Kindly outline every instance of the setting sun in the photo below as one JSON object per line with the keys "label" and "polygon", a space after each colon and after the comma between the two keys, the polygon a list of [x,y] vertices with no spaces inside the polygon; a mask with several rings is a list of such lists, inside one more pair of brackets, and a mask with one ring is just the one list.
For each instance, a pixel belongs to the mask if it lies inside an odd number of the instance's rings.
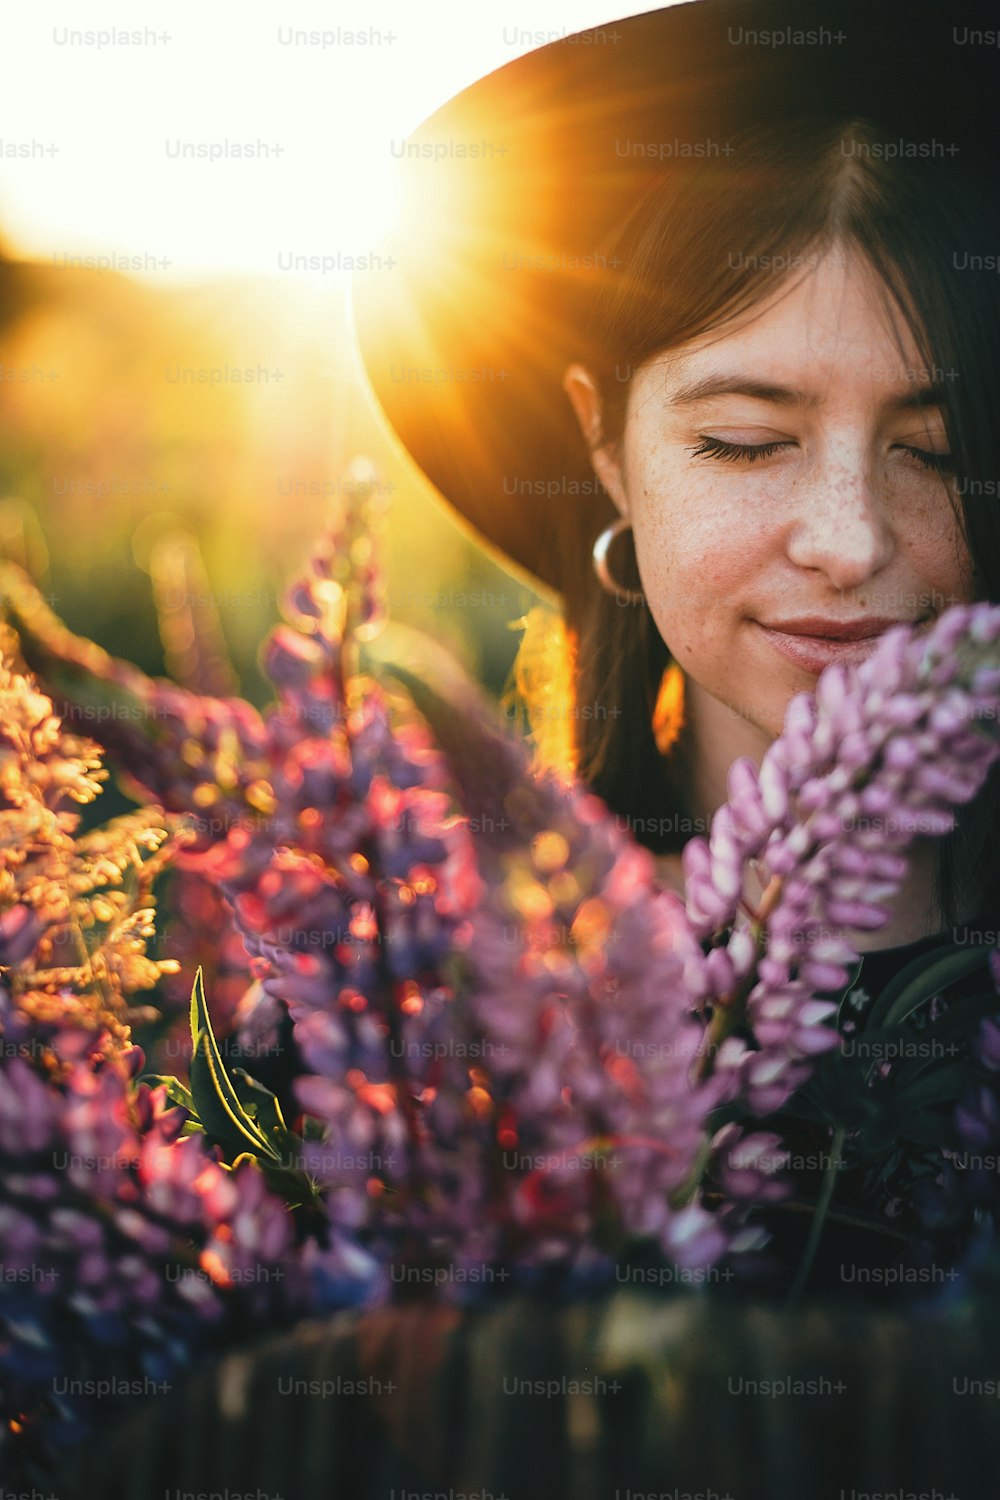
{"label": "setting sun", "polygon": [[[460,20],[443,0],[415,12],[394,0],[383,0],[360,15],[338,13],[335,25],[326,6],[298,5],[291,20],[276,12],[216,10],[182,0],[160,24],[141,23],[121,4],[101,13],[101,30],[85,30],[76,9],[65,3],[47,6],[45,16],[9,15],[2,24],[7,54],[20,57],[5,79],[5,125],[0,146],[0,238],[12,253],[46,262],[124,271],[154,281],[191,280],[225,271],[318,278],[325,284],[350,274],[392,226],[397,207],[398,153],[406,137],[448,97],[537,43],[535,31],[504,24],[499,12],[466,13]],[[607,16],[596,0],[549,0],[532,14],[532,25],[559,37]]]}

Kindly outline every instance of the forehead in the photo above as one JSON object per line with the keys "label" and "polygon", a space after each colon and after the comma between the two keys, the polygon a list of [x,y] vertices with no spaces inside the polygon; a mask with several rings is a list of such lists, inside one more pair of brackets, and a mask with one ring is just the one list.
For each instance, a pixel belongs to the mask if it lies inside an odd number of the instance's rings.
{"label": "forehead", "polygon": [[863,387],[889,392],[906,387],[910,392],[932,384],[932,372],[924,368],[911,330],[884,282],[860,253],[834,249],[801,271],[783,279],[751,308],[682,345],[656,353],[636,374],[647,393],[658,387],[667,395],[694,399],[701,386],[711,386],[713,374],[726,372],[777,387],[794,386],[819,404],[825,391]]}

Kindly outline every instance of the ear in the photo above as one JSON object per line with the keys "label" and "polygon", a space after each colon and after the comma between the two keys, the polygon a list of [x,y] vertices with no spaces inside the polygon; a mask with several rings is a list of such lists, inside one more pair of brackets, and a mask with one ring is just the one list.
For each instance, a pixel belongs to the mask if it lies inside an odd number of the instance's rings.
{"label": "ear", "polygon": [[602,437],[602,403],[598,385],[588,369],[580,363],[574,363],[567,367],[562,384],[572,404],[589,451],[594,471],[622,516],[628,517],[628,501],[621,468],[618,443],[604,441]]}

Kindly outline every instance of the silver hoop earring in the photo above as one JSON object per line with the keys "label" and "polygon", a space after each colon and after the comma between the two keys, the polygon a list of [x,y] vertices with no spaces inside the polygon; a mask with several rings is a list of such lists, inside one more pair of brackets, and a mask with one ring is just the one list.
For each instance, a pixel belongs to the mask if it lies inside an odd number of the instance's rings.
{"label": "silver hoop earring", "polygon": [[631,522],[625,517],[620,517],[601,532],[593,544],[592,555],[595,572],[600,584],[607,592],[616,594],[620,602],[624,601],[630,604],[641,604],[646,602],[644,592],[621,588],[611,576],[607,563],[607,554],[611,544],[619,533],[630,526]]}

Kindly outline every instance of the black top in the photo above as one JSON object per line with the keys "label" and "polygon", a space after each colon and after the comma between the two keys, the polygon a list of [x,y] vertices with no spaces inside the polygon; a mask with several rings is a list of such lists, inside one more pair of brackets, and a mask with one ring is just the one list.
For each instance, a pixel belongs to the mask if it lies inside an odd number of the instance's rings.
{"label": "black top", "polygon": [[[865,1040],[866,1021],[878,996],[904,967],[922,955],[996,942],[996,922],[982,916],[961,929],[943,931],[906,944],[863,954],[860,970],[836,1020],[844,1041],[842,1053],[874,1064],[871,1090],[881,1102],[879,1111],[847,1131],[828,1214],[806,1285],[810,1293],[853,1294],[881,1303],[920,1300],[945,1291],[957,1281],[962,1258],[982,1214],[955,1193],[956,1173],[947,1170],[942,1145],[899,1139],[893,1128],[892,1089],[899,1061],[914,1055],[919,1034],[957,1003],[996,992],[986,957],[972,972],[944,986],[906,1020],[906,1039],[878,1046]],[[832,1125],[790,1116],[800,1099],[798,1094],[780,1111],[759,1121],[756,1128],[776,1131],[792,1154],[790,1166],[795,1195],[786,1204],[769,1207],[761,1218],[772,1238],[765,1250],[735,1256],[725,1280],[732,1289],[784,1295],[802,1257],[831,1155]],[[924,1042],[919,1055],[934,1058],[936,1067],[969,1060],[969,1042]],[[952,1118],[954,1102],[941,1106],[937,1119]],[[942,1211],[942,1191],[949,1183],[947,1211]]]}

